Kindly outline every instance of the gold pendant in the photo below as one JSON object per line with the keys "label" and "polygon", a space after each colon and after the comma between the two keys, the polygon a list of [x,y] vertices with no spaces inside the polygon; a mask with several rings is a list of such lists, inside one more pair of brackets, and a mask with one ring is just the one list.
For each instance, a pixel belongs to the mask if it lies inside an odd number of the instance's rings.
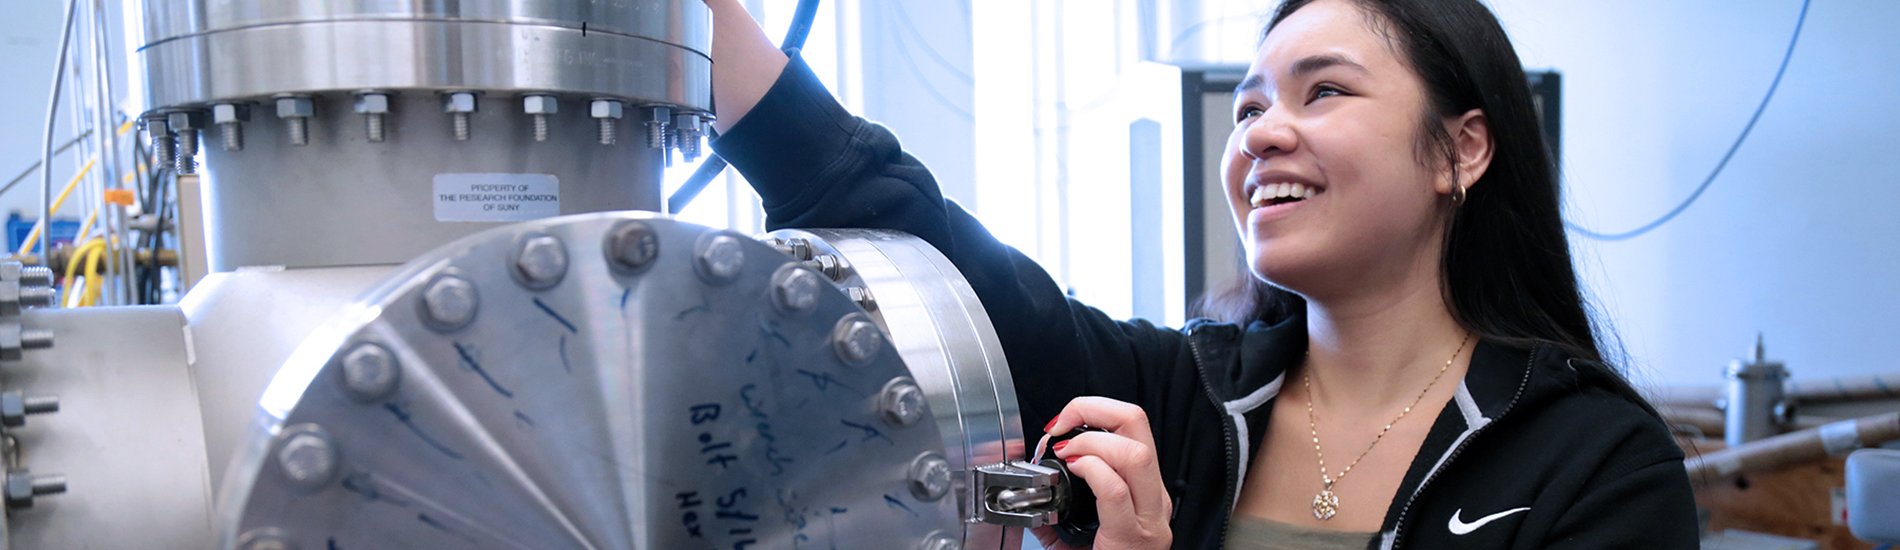
{"label": "gold pendant", "polygon": [[1321,490],[1313,499],[1312,504],[1313,515],[1316,519],[1324,521],[1329,519],[1335,516],[1339,506],[1339,501],[1336,495],[1328,488]]}

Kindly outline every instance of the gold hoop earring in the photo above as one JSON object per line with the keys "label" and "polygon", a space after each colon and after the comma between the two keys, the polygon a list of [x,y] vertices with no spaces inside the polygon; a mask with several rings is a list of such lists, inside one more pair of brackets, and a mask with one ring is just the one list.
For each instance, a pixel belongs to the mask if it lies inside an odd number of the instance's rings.
{"label": "gold hoop earring", "polygon": [[1457,184],[1451,194],[1451,200],[1454,205],[1462,205],[1467,199],[1467,191],[1465,186]]}

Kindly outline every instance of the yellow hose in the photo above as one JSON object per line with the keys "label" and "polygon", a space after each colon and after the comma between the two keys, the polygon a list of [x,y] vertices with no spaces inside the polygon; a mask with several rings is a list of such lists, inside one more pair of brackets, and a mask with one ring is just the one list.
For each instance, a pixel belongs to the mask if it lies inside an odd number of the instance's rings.
{"label": "yellow hose", "polygon": [[[65,186],[52,204],[48,218],[57,213],[67,198],[77,185],[84,177],[97,163],[99,156],[95,153],[79,170]],[[42,219],[36,223],[23,243],[16,256],[23,257],[32,250],[49,220]],[[115,130],[115,135],[124,135],[133,128],[134,122],[128,120]],[[90,223],[86,223],[81,232],[75,234],[75,239],[83,239]],[[46,264],[50,260],[42,259],[42,263]]]}
{"label": "yellow hose", "polygon": [[100,246],[93,250],[87,258],[85,294],[80,303],[80,307],[89,307],[97,304],[102,294],[103,286],[98,269],[100,259],[105,256],[109,248],[102,238]]}
{"label": "yellow hose", "polygon": [[[95,239],[86,242],[74,250],[67,263],[63,281],[67,288],[67,293],[72,294],[72,286],[80,260],[92,250],[105,247],[105,239]],[[85,293],[81,291],[80,295],[83,301]],[[92,282],[90,277],[87,281],[88,285]]]}
{"label": "yellow hose", "polygon": [[[84,177],[97,163],[98,158],[96,154],[84,164],[59,194],[51,206],[51,214],[56,214],[70,194]],[[23,257],[33,249],[46,225],[49,220],[43,219],[37,222],[24,241],[16,255]]]}

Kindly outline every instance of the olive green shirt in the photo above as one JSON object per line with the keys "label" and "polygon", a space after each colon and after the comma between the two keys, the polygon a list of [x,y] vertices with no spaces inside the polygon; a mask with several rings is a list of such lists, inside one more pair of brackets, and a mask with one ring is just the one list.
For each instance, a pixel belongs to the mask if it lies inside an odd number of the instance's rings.
{"label": "olive green shirt", "polygon": [[1364,550],[1378,533],[1372,532],[1336,531],[1283,523],[1267,519],[1236,514],[1231,521],[1231,529],[1226,539],[1225,550]]}

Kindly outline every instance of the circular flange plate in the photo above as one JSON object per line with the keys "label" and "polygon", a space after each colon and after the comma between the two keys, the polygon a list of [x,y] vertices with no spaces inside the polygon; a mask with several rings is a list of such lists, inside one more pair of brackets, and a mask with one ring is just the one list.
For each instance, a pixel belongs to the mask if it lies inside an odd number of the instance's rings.
{"label": "circular flange plate", "polygon": [[[237,460],[220,501],[224,546],[286,543],[293,548],[675,548],[910,547],[927,533],[959,531],[958,500],[913,490],[913,463],[922,455],[943,452],[943,438],[932,421],[900,426],[880,409],[880,391],[909,372],[885,334],[838,330],[865,315],[832,285],[802,284],[788,291],[818,293],[807,308],[784,308],[773,281],[791,258],[748,238],[638,212],[565,217],[505,227],[469,237],[415,260],[307,339],[274,379],[260,403],[259,431]],[[566,247],[564,274],[544,289],[521,283],[518,247],[528,234],[552,236]],[[643,235],[639,246],[614,246],[614,236]],[[640,256],[616,265],[615,252]],[[859,339],[841,347],[837,333]]]}

